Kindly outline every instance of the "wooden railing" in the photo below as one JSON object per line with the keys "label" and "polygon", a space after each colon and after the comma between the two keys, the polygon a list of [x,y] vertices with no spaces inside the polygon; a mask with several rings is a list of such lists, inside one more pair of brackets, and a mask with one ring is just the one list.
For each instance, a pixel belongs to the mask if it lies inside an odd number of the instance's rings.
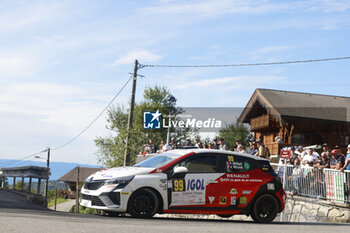
{"label": "wooden railing", "polygon": [[251,131],[254,131],[259,129],[268,128],[270,125],[270,116],[268,115],[262,115],[264,116],[255,117],[257,118],[252,118],[250,124]]}

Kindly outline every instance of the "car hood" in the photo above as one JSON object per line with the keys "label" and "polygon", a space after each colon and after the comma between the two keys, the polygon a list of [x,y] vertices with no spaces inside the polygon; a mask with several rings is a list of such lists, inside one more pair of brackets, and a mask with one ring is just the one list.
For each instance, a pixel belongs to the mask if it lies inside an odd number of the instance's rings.
{"label": "car hood", "polygon": [[147,174],[154,170],[156,168],[142,167],[117,167],[115,168],[105,169],[97,172],[91,175],[86,179],[89,180],[103,180],[116,178],[128,176],[144,174]]}

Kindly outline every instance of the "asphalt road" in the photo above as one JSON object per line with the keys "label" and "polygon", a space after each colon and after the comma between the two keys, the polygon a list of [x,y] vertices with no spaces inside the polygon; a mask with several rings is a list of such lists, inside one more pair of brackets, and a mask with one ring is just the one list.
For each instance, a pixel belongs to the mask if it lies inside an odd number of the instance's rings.
{"label": "asphalt road", "polygon": [[158,232],[171,233],[171,232],[178,233],[187,232],[191,233],[212,232],[224,232],[222,233],[233,232],[238,233],[242,232],[246,233],[265,232],[271,233],[306,232],[315,232],[319,233],[324,232],[335,232],[339,233],[344,232],[349,233],[350,228],[350,224],[301,223],[286,223],[276,222],[272,224],[258,224],[251,221],[215,220],[210,220],[167,218],[139,219],[128,217],[111,217],[103,216],[74,214],[62,212],[56,212],[25,201],[21,196],[11,194],[6,191],[0,189],[0,233],[14,232],[19,233],[25,232],[36,233],[87,232],[99,233],[106,232],[112,232],[125,233],[129,232],[136,233],[154,233]]}
{"label": "asphalt road", "polygon": [[47,208],[43,207],[27,201],[23,196],[6,190],[0,189],[0,208],[7,208],[22,209],[41,210],[47,210]]}
{"label": "asphalt road", "polygon": [[110,232],[120,232],[145,233],[149,232],[153,233],[158,232],[174,233],[187,232],[191,233],[202,232],[238,232],[250,233],[259,232],[279,233],[296,232],[318,232],[316,233],[327,232],[348,233],[350,229],[349,224],[286,223],[258,224],[247,221],[207,220],[189,219],[171,219],[165,218],[143,219],[137,219],[129,217],[112,217],[89,215],[72,214],[60,212],[49,211],[29,210],[7,209],[2,208],[0,211],[0,232],[14,232],[18,233],[27,232],[43,233],[80,232],[91,232],[95,233]]}

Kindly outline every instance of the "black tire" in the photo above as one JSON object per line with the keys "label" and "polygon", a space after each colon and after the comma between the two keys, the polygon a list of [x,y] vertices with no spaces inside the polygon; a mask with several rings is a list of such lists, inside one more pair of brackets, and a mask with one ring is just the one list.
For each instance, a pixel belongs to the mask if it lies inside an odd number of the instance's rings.
{"label": "black tire", "polygon": [[261,223],[270,223],[274,220],[277,215],[279,206],[278,202],[275,197],[269,194],[264,194],[260,196],[259,196],[255,202],[252,209],[251,214],[252,219],[256,222]]}
{"label": "black tire", "polygon": [[113,211],[105,211],[106,214],[111,217],[117,217],[121,214],[120,213]]}
{"label": "black tire", "polygon": [[128,211],[131,215],[132,216],[138,218],[150,218],[154,216],[158,209],[159,205],[159,201],[157,196],[154,191],[148,188],[146,188],[137,191],[131,195],[131,196],[128,203]]}
{"label": "black tire", "polygon": [[225,218],[229,218],[233,216],[234,215],[228,214],[218,214],[219,217]]}

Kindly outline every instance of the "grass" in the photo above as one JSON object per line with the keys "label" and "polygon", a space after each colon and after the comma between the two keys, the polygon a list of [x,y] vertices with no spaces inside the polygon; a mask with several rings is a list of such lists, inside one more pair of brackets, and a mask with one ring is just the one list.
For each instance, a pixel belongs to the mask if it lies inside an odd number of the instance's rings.
{"label": "grass", "polygon": [[[57,200],[56,204],[57,203],[58,204],[62,203],[67,202],[67,199],[66,199],[62,197],[58,197]],[[54,199],[50,199],[48,203],[48,207],[50,207],[54,206],[55,202],[55,200]]]}
{"label": "grass", "polygon": [[[79,213],[84,214],[97,214],[97,210],[95,209],[85,207],[79,206]],[[75,213],[75,205],[73,206],[72,207],[69,212],[71,213]]]}

